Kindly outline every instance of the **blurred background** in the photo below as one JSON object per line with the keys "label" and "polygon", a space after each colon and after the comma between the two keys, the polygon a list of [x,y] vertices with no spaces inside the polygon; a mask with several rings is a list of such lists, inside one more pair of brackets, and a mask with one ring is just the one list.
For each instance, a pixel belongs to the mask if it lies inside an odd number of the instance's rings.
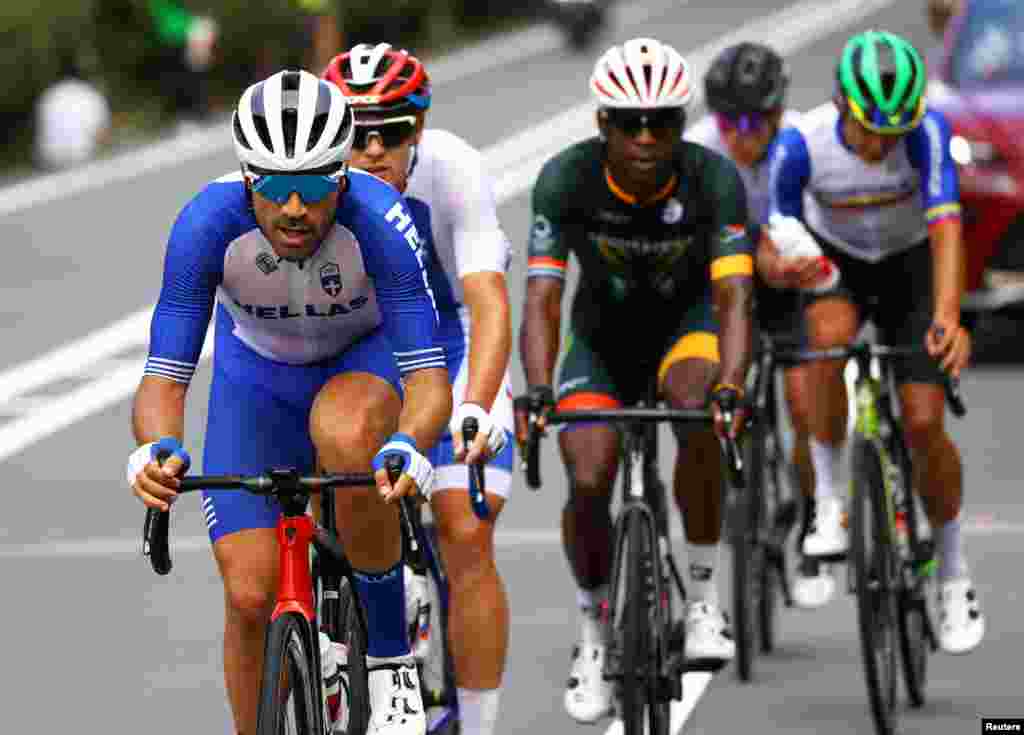
{"label": "blurred background", "polygon": [[355,43],[384,39],[409,49],[440,51],[525,22],[543,12],[544,0],[390,0],[260,0],[256,4],[245,0],[48,0],[0,3],[0,69],[18,71],[0,75],[0,125],[6,133],[0,143],[0,177],[30,173],[32,169],[56,169],[74,165],[112,147],[122,146],[162,131],[184,131],[229,108],[247,85],[285,66],[300,67],[319,73],[333,55]]}

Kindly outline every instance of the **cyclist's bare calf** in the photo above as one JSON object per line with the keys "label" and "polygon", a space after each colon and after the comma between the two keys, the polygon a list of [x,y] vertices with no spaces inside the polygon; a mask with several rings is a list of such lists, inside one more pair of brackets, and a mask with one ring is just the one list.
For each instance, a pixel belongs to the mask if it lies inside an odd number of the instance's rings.
{"label": "cyclist's bare calf", "polygon": [[225,606],[224,661],[225,684],[239,735],[255,734],[266,627],[275,601],[278,573],[278,553],[274,528],[253,528],[222,536],[212,547],[224,584]]}
{"label": "cyclist's bare calf", "polygon": [[[322,468],[329,473],[369,471],[375,454],[397,428],[402,402],[394,389],[383,379],[367,373],[347,373],[333,378],[319,391],[310,413],[310,432]],[[383,571],[391,568],[400,560],[401,550],[397,505],[384,503],[375,488],[367,487],[365,491],[359,490],[336,493],[336,518],[338,533],[354,568],[370,572]]]}
{"label": "cyclist's bare calf", "polygon": [[437,525],[443,558],[448,571],[450,599],[449,636],[457,686],[464,689],[477,690],[494,690],[501,685],[508,646],[509,613],[506,592],[496,566],[494,556],[494,528],[505,501],[499,494],[488,494],[489,518],[481,521],[472,511],[465,489],[436,490],[431,496],[431,506]]}
{"label": "cyclist's bare calf", "polygon": [[[813,405],[815,409],[810,412],[810,433],[818,441],[833,447],[840,446],[846,437],[848,406],[847,393],[843,379],[844,361],[818,361],[808,367],[811,383],[814,387]],[[823,349],[848,345],[855,338],[860,325],[859,317],[856,307],[846,299],[830,297],[819,300],[809,306],[806,313],[809,338],[812,349]]]}
{"label": "cyclist's bare calf", "polygon": [[[692,427],[676,424],[674,428],[679,444],[674,475],[674,493],[678,507],[683,514],[687,540],[692,544],[709,545],[718,543],[721,525],[721,497],[723,486],[721,455],[718,441],[711,427]],[[719,372],[719,363],[699,358],[688,358],[672,364],[665,374],[660,391],[671,407],[677,409],[701,409],[706,407],[708,393]]]}
{"label": "cyclist's bare calf", "polygon": [[963,479],[960,454],[944,427],[945,397],[943,388],[938,385],[922,383],[909,383],[900,387],[901,414],[906,442],[914,456],[916,476],[915,481],[933,528],[939,528],[958,516],[961,506]]}
{"label": "cyclist's bare calf", "polygon": [[560,432],[559,442],[569,481],[569,493],[562,517],[563,544],[579,587],[584,590],[596,590],[607,583],[610,575],[612,548],[612,531],[609,507],[613,485],[618,467],[619,436],[614,428],[598,425],[583,425]]}

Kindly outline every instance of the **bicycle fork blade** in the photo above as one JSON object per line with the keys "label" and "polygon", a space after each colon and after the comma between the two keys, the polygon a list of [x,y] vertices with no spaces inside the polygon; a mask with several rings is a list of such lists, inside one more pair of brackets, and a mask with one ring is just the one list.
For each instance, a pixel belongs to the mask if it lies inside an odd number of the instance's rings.
{"label": "bicycle fork blade", "polygon": [[[671,735],[680,735],[699,701],[704,694],[714,675],[708,672],[688,672],[682,676],[682,685],[683,695],[682,700],[671,700],[670,705],[670,723],[669,730]],[[615,719],[605,731],[605,735],[624,735],[624,724],[621,719]],[[645,732],[647,732],[647,726],[645,722]]]}

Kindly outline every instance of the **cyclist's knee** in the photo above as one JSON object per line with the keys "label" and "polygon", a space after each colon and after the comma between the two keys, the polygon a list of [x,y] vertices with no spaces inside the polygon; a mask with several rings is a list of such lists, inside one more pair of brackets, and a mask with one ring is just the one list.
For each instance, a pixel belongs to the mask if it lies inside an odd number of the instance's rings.
{"label": "cyclist's knee", "polygon": [[576,498],[585,504],[593,501],[607,503],[615,477],[617,468],[618,435],[614,430],[602,426],[588,427],[563,432],[560,437],[560,444],[570,483],[570,502]]}
{"label": "cyclist's knee", "polygon": [[321,460],[331,469],[365,465],[389,435],[397,429],[397,418],[401,409],[401,402],[393,388],[381,379],[365,374],[343,374],[331,379],[317,395],[310,413],[310,434]]}
{"label": "cyclist's knee", "polygon": [[827,348],[845,345],[851,342],[856,335],[859,327],[856,309],[848,300],[837,298],[824,298],[809,306],[806,312],[806,320],[809,339],[815,348]]}

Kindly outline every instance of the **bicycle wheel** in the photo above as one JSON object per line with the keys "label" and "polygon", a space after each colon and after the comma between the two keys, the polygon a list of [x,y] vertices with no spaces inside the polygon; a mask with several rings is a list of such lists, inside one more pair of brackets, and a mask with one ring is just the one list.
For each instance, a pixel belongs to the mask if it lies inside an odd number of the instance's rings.
{"label": "bicycle wheel", "polygon": [[732,489],[733,496],[731,525],[732,565],[732,614],[737,653],[737,675],[742,682],[749,682],[752,677],[758,631],[759,613],[761,609],[761,591],[766,571],[763,546],[758,541],[764,536],[760,532],[760,525],[763,521],[763,496],[765,447],[763,425],[755,421],[748,430],[746,446],[747,489]]}
{"label": "bicycle wheel", "polygon": [[651,607],[656,595],[653,556],[656,552],[651,525],[642,513],[626,511],[620,523],[616,571],[613,632],[619,677],[619,696],[625,735],[647,735],[645,720],[650,722],[650,735],[666,735],[668,730],[668,702],[661,702],[659,682],[660,664],[651,627],[654,617]]}
{"label": "bicycle wheel", "polygon": [[341,580],[338,610],[338,621],[339,641],[347,645],[347,662],[343,667],[342,671],[347,680],[348,702],[348,724],[345,735],[364,735],[368,726],[370,713],[369,706],[368,676],[366,664],[367,637],[364,620],[360,613],[358,597],[346,578]]}
{"label": "bicycle wheel", "polygon": [[896,561],[895,550],[889,539],[891,525],[886,508],[886,495],[880,458],[877,449],[868,441],[855,439],[853,449],[853,505],[851,514],[852,548],[862,656],[871,709],[876,731],[881,735],[892,735],[897,691],[896,655],[898,619]]}
{"label": "bicycle wheel", "polygon": [[319,688],[320,679],[314,669],[316,659],[311,654],[310,645],[311,633],[308,621],[300,613],[286,613],[272,621],[268,629],[265,647],[264,666],[258,711],[257,735],[324,735],[325,711],[323,696]]}

